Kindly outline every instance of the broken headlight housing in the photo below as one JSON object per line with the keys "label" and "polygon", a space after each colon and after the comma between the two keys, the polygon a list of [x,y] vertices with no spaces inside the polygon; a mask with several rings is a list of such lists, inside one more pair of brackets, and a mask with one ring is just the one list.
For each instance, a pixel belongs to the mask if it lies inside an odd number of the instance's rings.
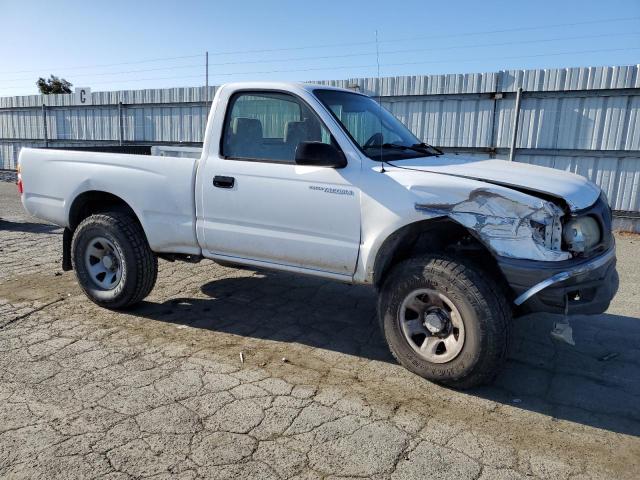
{"label": "broken headlight housing", "polygon": [[535,242],[549,250],[559,252],[561,248],[562,230],[561,219],[563,212],[560,208],[551,202],[547,202],[544,207],[529,219],[532,235]]}
{"label": "broken headlight housing", "polygon": [[563,232],[563,239],[569,250],[575,253],[585,253],[597,246],[601,242],[602,234],[600,227],[596,219],[590,216],[582,216],[573,218],[564,225]]}

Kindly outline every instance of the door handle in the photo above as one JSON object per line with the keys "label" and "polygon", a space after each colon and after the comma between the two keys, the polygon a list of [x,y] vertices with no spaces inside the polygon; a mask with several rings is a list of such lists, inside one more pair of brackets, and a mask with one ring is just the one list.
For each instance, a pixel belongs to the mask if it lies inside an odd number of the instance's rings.
{"label": "door handle", "polygon": [[213,179],[213,184],[215,187],[222,188],[232,188],[234,185],[235,181],[234,177],[222,176],[215,176]]}

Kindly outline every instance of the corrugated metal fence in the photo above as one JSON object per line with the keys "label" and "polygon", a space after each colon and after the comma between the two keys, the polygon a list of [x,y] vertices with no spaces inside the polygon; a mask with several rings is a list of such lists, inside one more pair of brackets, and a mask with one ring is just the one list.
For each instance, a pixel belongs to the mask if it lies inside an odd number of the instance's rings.
{"label": "corrugated metal fence", "polygon": [[[574,171],[599,184],[606,192],[619,217],[639,217],[640,211],[640,65],[629,66],[572,68],[544,70],[512,70],[488,73],[352,79],[319,83],[351,88],[375,96],[423,140],[448,150],[482,157],[502,158]],[[74,95],[32,96],[0,98],[0,165],[6,169],[14,169],[18,151],[22,146],[55,147],[87,145],[164,144],[197,145],[202,142],[208,108],[205,98],[213,98],[215,87],[183,88],[93,93],[91,106],[74,105]]]}

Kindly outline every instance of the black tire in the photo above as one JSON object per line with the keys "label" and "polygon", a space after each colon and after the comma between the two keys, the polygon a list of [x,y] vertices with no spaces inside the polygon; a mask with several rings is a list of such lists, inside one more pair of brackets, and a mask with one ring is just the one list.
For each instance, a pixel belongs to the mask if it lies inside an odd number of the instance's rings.
{"label": "black tire", "polygon": [[[129,213],[117,210],[98,213],[90,216],[83,220],[75,230],[72,241],[71,254],[74,268],[79,283],[87,297],[100,306],[111,309],[122,309],[138,303],[150,293],[154,286],[157,278],[158,265],[156,255],[151,251],[144,232],[137,220]],[[93,281],[85,261],[85,253],[89,247],[89,243],[98,236],[104,238],[112,244],[121,260],[122,269],[120,279],[116,286],[110,289],[101,288],[98,284]]]}
{"label": "black tire", "polygon": [[[506,356],[510,335],[512,313],[503,290],[497,280],[470,263],[439,255],[412,258],[404,261],[394,267],[384,282],[378,299],[378,314],[382,330],[391,351],[396,360],[410,371],[427,379],[454,388],[465,389],[491,382],[500,370]],[[428,361],[416,352],[403,332],[401,309],[404,299],[419,289],[428,289],[444,295],[453,303],[462,318],[465,334],[463,345],[456,357],[444,363],[436,363]]]}

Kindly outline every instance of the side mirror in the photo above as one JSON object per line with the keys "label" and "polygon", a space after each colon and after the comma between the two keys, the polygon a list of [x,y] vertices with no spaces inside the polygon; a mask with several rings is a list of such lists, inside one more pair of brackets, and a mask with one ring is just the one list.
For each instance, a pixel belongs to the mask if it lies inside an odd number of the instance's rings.
{"label": "side mirror", "polygon": [[296,149],[295,156],[295,163],[299,165],[316,166],[335,168],[343,168],[347,166],[347,161],[345,155],[333,145],[327,144],[320,142],[314,142],[310,141],[299,143]]}

